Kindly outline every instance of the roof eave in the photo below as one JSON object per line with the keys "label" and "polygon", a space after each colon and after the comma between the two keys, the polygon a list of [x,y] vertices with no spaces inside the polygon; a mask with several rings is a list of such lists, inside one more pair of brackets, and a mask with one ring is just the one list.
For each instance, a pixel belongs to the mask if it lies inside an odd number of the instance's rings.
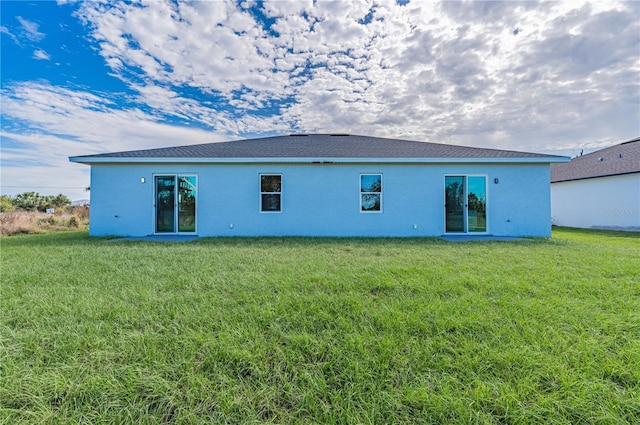
{"label": "roof eave", "polygon": [[588,176],[568,178],[555,180],[551,179],[551,183],[557,183],[570,182],[584,180],[588,180],[600,178],[612,177],[629,175],[636,174],[640,174],[640,170],[632,171],[615,173],[599,175],[595,176]]}
{"label": "roof eave", "polygon": [[304,157],[250,157],[238,158],[234,157],[226,158],[216,157],[210,158],[196,157],[104,157],[78,156],[69,158],[70,162],[87,164],[134,163],[215,163],[230,164],[253,163],[315,163],[319,164],[336,163],[452,163],[556,163],[569,162],[571,158],[559,156],[533,157],[480,157],[422,158],[418,157],[404,158],[376,158],[354,157],[349,158],[339,157],[320,157],[316,158]]}

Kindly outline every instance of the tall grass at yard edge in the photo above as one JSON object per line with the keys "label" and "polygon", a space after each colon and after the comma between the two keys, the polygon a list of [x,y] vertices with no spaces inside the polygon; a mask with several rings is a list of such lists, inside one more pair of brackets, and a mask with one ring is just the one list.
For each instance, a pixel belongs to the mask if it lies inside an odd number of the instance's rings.
{"label": "tall grass at yard edge", "polygon": [[57,209],[51,214],[35,211],[16,210],[0,213],[0,236],[9,236],[23,234],[40,234],[71,230],[87,230],[89,221],[89,208],[85,206],[77,206]]}

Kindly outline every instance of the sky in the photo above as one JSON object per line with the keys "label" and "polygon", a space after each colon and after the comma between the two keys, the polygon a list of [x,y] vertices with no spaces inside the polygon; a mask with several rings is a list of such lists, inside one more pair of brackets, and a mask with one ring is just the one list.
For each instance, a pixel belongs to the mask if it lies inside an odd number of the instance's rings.
{"label": "sky", "polygon": [[343,133],[574,156],[640,136],[640,1],[546,2],[372,1],[155,1],[90,1],[1,1],[1,100],[1,193],[11,195],[33,190],[42,194],[62,193],[74,200],[88,198],[89,166],[67,162],[69,156],[223,141],[295,133]]}

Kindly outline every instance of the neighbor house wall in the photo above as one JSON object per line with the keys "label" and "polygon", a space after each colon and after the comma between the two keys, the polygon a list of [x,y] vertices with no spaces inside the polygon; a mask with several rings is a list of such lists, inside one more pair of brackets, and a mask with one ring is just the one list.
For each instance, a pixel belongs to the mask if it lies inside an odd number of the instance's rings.
{"label": "neighbor house wall", "polygon": [[551,186],[552,216],[553,224],[560,226],[640,231],[640,173],[554,183]]}
{"label": "neighbor house wall", "polygon": [[[92,164],[90,235],[123,235],[138,236],[154,234],[154,174],[194,174],[198,176],[197,231],[198,236],[387,236],[402,237],[439,236],[444,233],[444,175],[483,175],[487,177],[488,217],[488,234],[504,236],[550,236],[549,164],[391,164],[385,163],[363,164]],[[360,213],[359,177],[361,173],[383,173],[383,200],[381,213]],[[260,213],[259,208],[259,176],[262,172],[282,174],[282,213]]]}

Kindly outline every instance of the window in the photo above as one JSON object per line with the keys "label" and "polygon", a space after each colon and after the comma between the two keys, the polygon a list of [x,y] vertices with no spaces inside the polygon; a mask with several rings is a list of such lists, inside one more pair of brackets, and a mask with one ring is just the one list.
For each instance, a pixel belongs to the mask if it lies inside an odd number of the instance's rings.
{"label": "window", "polygon": [[260,206],[262,212],[281,212],[281,175],[274,175],[260,174],[260,191],[261,197],[260,201],[261,207]]}
{"label": "window", "polygon": [[382,182],[382,174],[360,174],[360,200],[361,212],[381,212]]}

